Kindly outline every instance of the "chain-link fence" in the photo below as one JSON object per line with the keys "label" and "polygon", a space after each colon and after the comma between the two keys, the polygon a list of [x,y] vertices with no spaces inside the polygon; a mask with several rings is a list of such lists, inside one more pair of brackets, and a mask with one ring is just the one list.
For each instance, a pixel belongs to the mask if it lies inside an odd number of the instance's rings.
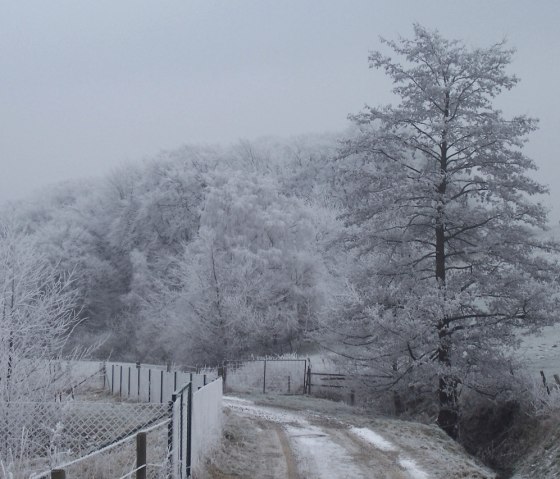
{"label": "chain-link fence", "polygon": [[[41,400],[0,402],[0,479],[39,479],[51,477],[51,470],[64,469],[67,478],[100,479],[122,479],[135,476],[139,461],[137,438],[141,436],[147,441],[142,469],[150,479],[185,478],[191,475],[192,466],[207,453],[220,436],[222,381],[209,382],[214,374],[195,374],[125,363],[105,365],[72,363],[47,365],[50,373],[55,373],[59,383]],[[192,414],[196,414],[196,420],[191,420]]]}
{"label": "chain-link fence", "polygon": [[3,466],[0,470],[5,477],[28,478],[30,474],[50,469],[105,448],[146,428],[168,419],[167,405],[157,404],[76,401],[54,402],[0,403],[0,460]]}
{"label": "chain-link fence", "polygon": [[[58,465],[59,470],[63,470],[68,479],[78,478],[83,479],[118,479],[135,478],[138,471],[143,470],[147,479],[169,479],[168,444],[168,419],[136,434],[125,438],[101,449],[72,461]],[[51,477],[52,471],[46,471],[30,477],[33,479],[46,479]],[[143,451],[139,454],[140,436],[143,436]],[[143,459],[140,467],[138,463],[140,455]]]}

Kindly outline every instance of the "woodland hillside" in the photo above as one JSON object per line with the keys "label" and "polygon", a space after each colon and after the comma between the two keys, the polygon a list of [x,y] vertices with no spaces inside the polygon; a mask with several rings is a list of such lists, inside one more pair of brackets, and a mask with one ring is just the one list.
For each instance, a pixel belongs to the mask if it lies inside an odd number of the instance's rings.
{"label": "woodland hillside", "polygon": [[328,247],[341,223],[337,218],[337,202],[333,187],[333,159],[337,139],[326,135],[285,140],[242,141],[230,148],[187,146],[140,164],[122,166],[103,179],[57,184],[36,194],[34,198],[4,208],[3,215],[19,233],[33,236],[41,253],[63,275],[71,274],[79,297],[75,306],[81,320],[73,333],[71,343],[87,347],[96,345],[96,356],[147,361],[173,361],[188,364],[216,363],[228,357],[291,352],[299,349],[333,296],[339,278],[334,252]]}

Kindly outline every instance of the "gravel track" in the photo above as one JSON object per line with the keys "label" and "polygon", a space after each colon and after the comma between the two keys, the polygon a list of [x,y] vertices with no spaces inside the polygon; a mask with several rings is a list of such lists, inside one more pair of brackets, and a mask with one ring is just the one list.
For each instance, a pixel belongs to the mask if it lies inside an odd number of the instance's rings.
{"label": "gravel track", "polygon": [[[424,436],[420,438],[418,448],[411,448],[409,437],[403,444],[399,444],[398,433],[402,423],[411,428],[414,423],[404,423],[395,421],[394,431],[380,431],[373,428],[353,425],[328,415],[315,412],[259,405],[247,400],[227,396],[224,400],[226,416],[226,442],[196,477],[202,479],[231,479],[235,478],[258,479],[327,479],[338,478],[361,479],[417,479],[468,478],[489,479],[494,477],[493,473],[476,464],[461,451],[451,448],[446,452],[450,457],[430,453]],[[441,437],[436,435],[432,449],[441,449]],[[410,433],[405,427],[402,432],[404,436]]]}

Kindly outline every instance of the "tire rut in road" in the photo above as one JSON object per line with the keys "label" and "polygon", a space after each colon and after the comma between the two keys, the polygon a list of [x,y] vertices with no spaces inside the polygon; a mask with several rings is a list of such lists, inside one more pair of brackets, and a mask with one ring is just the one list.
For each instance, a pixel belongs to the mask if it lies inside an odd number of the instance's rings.
{"label": "tire rut in road", "polygon": [[352,455],[356,462],[363,465],[370,475],[369,477],[377,479],[410,479],[410,476],[398,465],[399,451],[382,451],[361,440],[354,434],[345,428],[332,430],[333,436],[336,437],[337,442],[347,449]]}
{"label": "tire rut in road", "polygon": [[398,451],[382,451],[362,441],[347,428],[338,426],[333,427],[320,425],[313,425],[311,431],[307,428],[300,430],[295,427],[287,426],[288,434],[291,441],[295,456],[299,459],[298,464],[301,473],[304,477],[318,479],[337,477],[351,477],[355,479],[410,479],[410,477],[398,464]]}
{"label": "tire rut in road", "polygon": [[286,462],[287,474],[287,479],[300,479],[300,476],[298,472],[297,466],[286,432],[282,426],[278,424],[272,424],[276,432],[281,445],[284,456]]}

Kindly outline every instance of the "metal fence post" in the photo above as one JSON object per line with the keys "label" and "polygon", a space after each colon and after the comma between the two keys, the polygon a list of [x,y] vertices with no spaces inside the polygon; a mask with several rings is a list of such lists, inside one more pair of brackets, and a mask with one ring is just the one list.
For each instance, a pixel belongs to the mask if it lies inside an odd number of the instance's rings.
{"label": "metal fence post", "polygon": [[140,362],[138,362],[136,363],[137,371],[137,399],[140,399],[141,383],[141,366]]}
{"label": "metal fence post", "polygon": [[174,414],[173,416],[174,408],[174,404],[177,398],[177,396],[173,393],[171,401],[168,402],[168,416],[169,420],[168,425],[168,475],[167,473],[168,479],[173,479],[174,475],[173,453],[176,446],[173,442],[174,428]]}
{"label": "metal fence post", "polygon": [[165,371],[161,370],[160,379],[160,403],[164,404],[163,403],[163,386],[164,376],[164,372]]}
{"label": "metal fence post", "polygon": [[151,401],[151,368],[149,368],[148,371],[148,403],[152,402]]}
{"label": "metal fence post", "polygon": [[111,373],[111,393],[113,396],[114,392],[114,364],[112,364],[111,367],[112,368]]}
{"label": "metal fence post", "polygon": [[131,381],[131,368],[129,365],[128,370],[128,384],[127,393],[128,397],[130,397]]}
{"label": "metal fence post", "polygon": [[[183,476],[182,470],[183,472],[183,464],[184,460],[186,460],[183,456],[183,451],[184,421],[184,391],[182,391],[180,395],[180,402],[179,406],[180,410],[179,421],[180,426],[179,429],[179,462],[181,470],[180,476]],[[185,469],[186,471],[186,464]]]}
{"label": "metal fence post", "polygon": [[119,383],[119,397],[122,397],[122,379],[123,371],[123,367],[121,364],[120,368]]}
{"label": "metal fence post", "polygon": [[136,474],[136,479],[146,479],[147,475],[146,467],[147,461],[147,436],[145,432],[139,432],[136,437],[136,448],[137,460],[136,465],[137,469]]}
{"label": "metal fence post", "polygon": [[307,394],[311,395],[311,365],[309,365],[307,369]]}
{"label": "metal fence post", "polygon": [[303,384],[303,394],[305,395],[307,391],[307,360],[308,359],[304,360],[304,367]]}
{"label": "metal fence post", "polygon": [[263,394],[266,394],[266,367],[267,363],[266,359],[264,359],[263,376]]}
{"label": "metal fence post", "polygon": [[192,381],[188,386],[188,390],[187,397],[188,401],[187,408],[187,452],[186,456],[187,473],[187,477],[191,477],[191,452],[192,430],[192,404],[193,400]]}

